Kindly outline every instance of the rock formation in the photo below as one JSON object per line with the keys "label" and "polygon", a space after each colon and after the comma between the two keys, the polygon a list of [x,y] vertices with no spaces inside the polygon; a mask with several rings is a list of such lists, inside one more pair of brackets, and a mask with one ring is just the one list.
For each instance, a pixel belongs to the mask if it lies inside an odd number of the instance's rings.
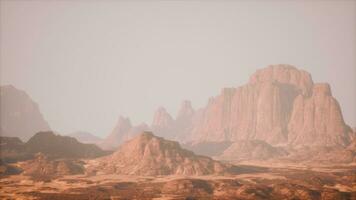
{"label": "rock formation", "polygon": [[17,89],[10,85],[5,86],[1,86],[0,89],[0,126],[1,136],[18,137],[22,140],[26,141],[37,132],[50,130],[48,123],[44,119],[40,111],[38,106],[24,91]]}
{"label": "rock formation", "polygon": [[20,168],[24,171],[22,173],[25,175],[31,176],[33,179],[38,180],[46,181],[56,177],[59,177],[64,175],[68,175],[83,174],[84,172],[84,168],[80,162],[75,160],[61,159],[63,160],[52,160],[48,158],[48,157],[41,153],[37,153],[34,160],[30,160],[20,164]]}
{"label": "rock formation", "polygon": [[106,155],[106,153],[94,144],[84,144],[79,142],[74,138],[66,136],[56,135],[52,132],[40,132],[35,135],[25,144],[25,148],[27,153],[35,154],[40,152],[52,158],[94,158],[100,156]]}
{"label": "rock formation", "polygon": [[315,84],[313,87],[312,94],[309,98],[299,94],[294,101],[293,109],[291,115],[288,126],[289,138],[288,137],[290,143],[296,145],[308,145],[329,146],[338,145],[347,146],[352,139],[353,135],[352,131],[344,122],[340,107],[336,99],[332,96],[329,84]]}
{"label": "rock formation", "polygon": [[175,127],[177,135],[176,134],[176,139],[179,141],[184,141],[188,139],[192,130],[194,121],[195,111],[192,106],[190,101],[184,100],[181,105],[180,109],[177,116],[175,120]]}
{"label": "rock formation", "polygon": [[22,142],[19,138],[15,137],[0,137],[0,158],[1,162],[6,163],[10,163],[28,159],[32,158],[31,157],[31,155],[25,151],[25,143]]}
{"label": "rock formation", "polygon": [[147,131],[150,130],[150,129],[147,124],[143,123],[139,125],[133,127],[129,118],[125,118],[121,116],[120,116],[116,125],[110,134],[105,138],[103,142],[99,143],[99,146],[103,148],[104,149],[111,150],[116,149],[119,145],[128,140],[132,138],[143,131]]}
{"label": "rock formation", "polygon": [[166,110],[165,108],[161,107],[159,108],[158,108],[154,115],[153,120],[151,125],[152,131],[156,133],[159,136],[163,137],[167,139],[172,139],[176,138],[176,133],[174,120],[171,116]]}
{"label": "rock formation", "polygon": [[355,135],[345,123],[343,119],[340,107],[336,99],[332,97],[329,85],[325,84],[314,84],[309,74],[292,66],[286,65],[274,65],[258,71],[252,76],[246,85],[236,88],[227,88],[223,89],[220,95],[210,99],[208,104],[203,110],[199,122],[195,124],[192,130],[192,140],[199,142],[210,141],[260,140],[272,144],[311,145],[332,146],[336,145],[347,146]]}
{"label": "rock formation", "polygon": [[118,150],[111,155],[92,161],[89,161],[88,166],[88,172],[104,173],[113,174],[111,173],[134,175],[170,175],[174,174],[179,175],[199,175],[223,173],[227,168],[227,166],[211,159],[210,157],[198,156],[191,152],[180,147],[179,143],[163,139],[163,138],[154,136],[151,132],[144,132],[136,137],[120,146]]}
{"label": "rock formation", "polygon": [[[270,155],[275,145],[281,146],[287,146],[292,149],[305,146],[324,147],[339,147],[346,148],[356,136],[355,132],[345,124],[338,101],[332,96],[330,85],[323,83],[314,83],[309,73],[290,65],[272,65],[257,71],[251,76],[247,84],[236,88],[224,88],[218,96],[210,98],[207,105],[194,111],[189,101],[184,101],[175,120],[162,106],[156,111],[150,129],[159,136],[185,143],[189,146],[207,146],[204,144],[218,144],[217,148],[210,148],[219,150],[227,145],[218,146],[225,143],[236,142],[244,147],[255,144],[258,151],[266,150],[262,154]],[[112,132],[119,133],[121,139],[114,139],[110,137],[109,141],[120,141],[117,145],[123,142],[126,134],[131,126],[127,127],[123,132],[121,127]],[[216,152],[211,151],[207,152],[198,152],[206,155],[213,155],[217,156]]]}

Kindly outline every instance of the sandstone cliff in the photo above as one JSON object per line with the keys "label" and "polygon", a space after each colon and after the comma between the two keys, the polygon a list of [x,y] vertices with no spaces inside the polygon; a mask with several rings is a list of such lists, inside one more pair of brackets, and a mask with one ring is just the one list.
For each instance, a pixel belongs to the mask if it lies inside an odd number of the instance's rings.
{"label": "sandstone cliff", "polygon": [[226,88],[222,90],[221,94],[216,97],[210,99],[207,106],[201,111],[200,118],[194,125],[192,129],[192,140],[199,142],[218,141],[259,140],[264,141],[270,144],[288,144],[296,146],[303,145],[311,145],[332,146],[337,145],[346,146],[350,143],[354,136],[352,131],[345,123],[343,119],[340,107],[336,99],[332,96],[329,84],[314,84],[310,74],[304,71],[289,65],[272,65],[253,74],[247,84],[237,88]]}

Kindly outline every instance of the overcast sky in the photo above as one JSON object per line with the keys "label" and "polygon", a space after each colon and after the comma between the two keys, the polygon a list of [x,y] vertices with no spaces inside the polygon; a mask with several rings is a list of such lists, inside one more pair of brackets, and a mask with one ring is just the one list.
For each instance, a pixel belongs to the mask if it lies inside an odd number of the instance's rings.
{"label": "overcast sky", "polygon": [[327,82],[331,84],[333,95],[339,100],[346,122],[356,127],[356,1],[191,1],[35,1],[1,1],[1,26],[0,57],[1,69],[0,84],[10,84],[24,90],[38,103],[43,114],[53,129],[62,133],[68,133],[79,130],[88,131],[101,136],[107,135],[115,124],[119,115],[129,116],[134,124],[142,122],[151,123],[153,114],[157,107],[164,106],[174,117],[183,99],[190,99],[194,107],[205,106],[209,97],[217,95],[223,87],[236,87],[245,83],[253,72],[270,64],[286,63],[294,65],[311,73],[315,82]]}

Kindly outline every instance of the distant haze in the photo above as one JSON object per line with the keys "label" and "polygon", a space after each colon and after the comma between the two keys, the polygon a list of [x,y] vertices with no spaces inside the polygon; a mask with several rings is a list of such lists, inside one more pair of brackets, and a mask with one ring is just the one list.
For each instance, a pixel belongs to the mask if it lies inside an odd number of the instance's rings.
{"label": "distant haze", "polygon": [[246,83],[250,75],[258,69],[271,64],[287,63],[310,72],[315,82],[330,82],[333,94],[340,102],[346,123],[356,127],[356,1],[350,1],[165,1],[8,1],[2,0],[0,14],[1,37],[0,46],[1,85],[10,84],[25,91],[38,103],[43,114],[53,129],[62,133],[67,133],[82,130],[105,137],[114,126],[119,115],[128,116],[135,125],[141,122],[151,123],[154,112],[159,106],[165,107],[175,117],[182,100],[186,99],[191,100],[195,108],[205,106],[209,97],[219,94],[222,87],[236,87]]}

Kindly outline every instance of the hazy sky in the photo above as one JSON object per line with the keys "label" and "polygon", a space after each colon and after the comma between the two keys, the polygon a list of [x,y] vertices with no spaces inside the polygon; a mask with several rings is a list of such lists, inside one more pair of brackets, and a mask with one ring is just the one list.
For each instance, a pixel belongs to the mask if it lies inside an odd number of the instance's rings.
{"label": "hazy sky", "polygon": [[53,129],[63,133],[82,130],[103,136],[107,135],[115,124],[119,115],[129,116],[133,123],[147,122],[151,123],[153,114],[158,106],[164,106],[174,117],[183,99],[190,99],[195,107],[205,106],[209,97],[217,95],[222,87],[234,87],[244,84],[255,70],[271,64],[288,63],[311,72],[314,82],[330,82],[333,94],[340,102],[346,122],[356,127],[356,1],[182,1],[10,1],[1,1],[1,39],[0,44],[1,84],[11,84],[26,91],[40,106],[43,114]]}

